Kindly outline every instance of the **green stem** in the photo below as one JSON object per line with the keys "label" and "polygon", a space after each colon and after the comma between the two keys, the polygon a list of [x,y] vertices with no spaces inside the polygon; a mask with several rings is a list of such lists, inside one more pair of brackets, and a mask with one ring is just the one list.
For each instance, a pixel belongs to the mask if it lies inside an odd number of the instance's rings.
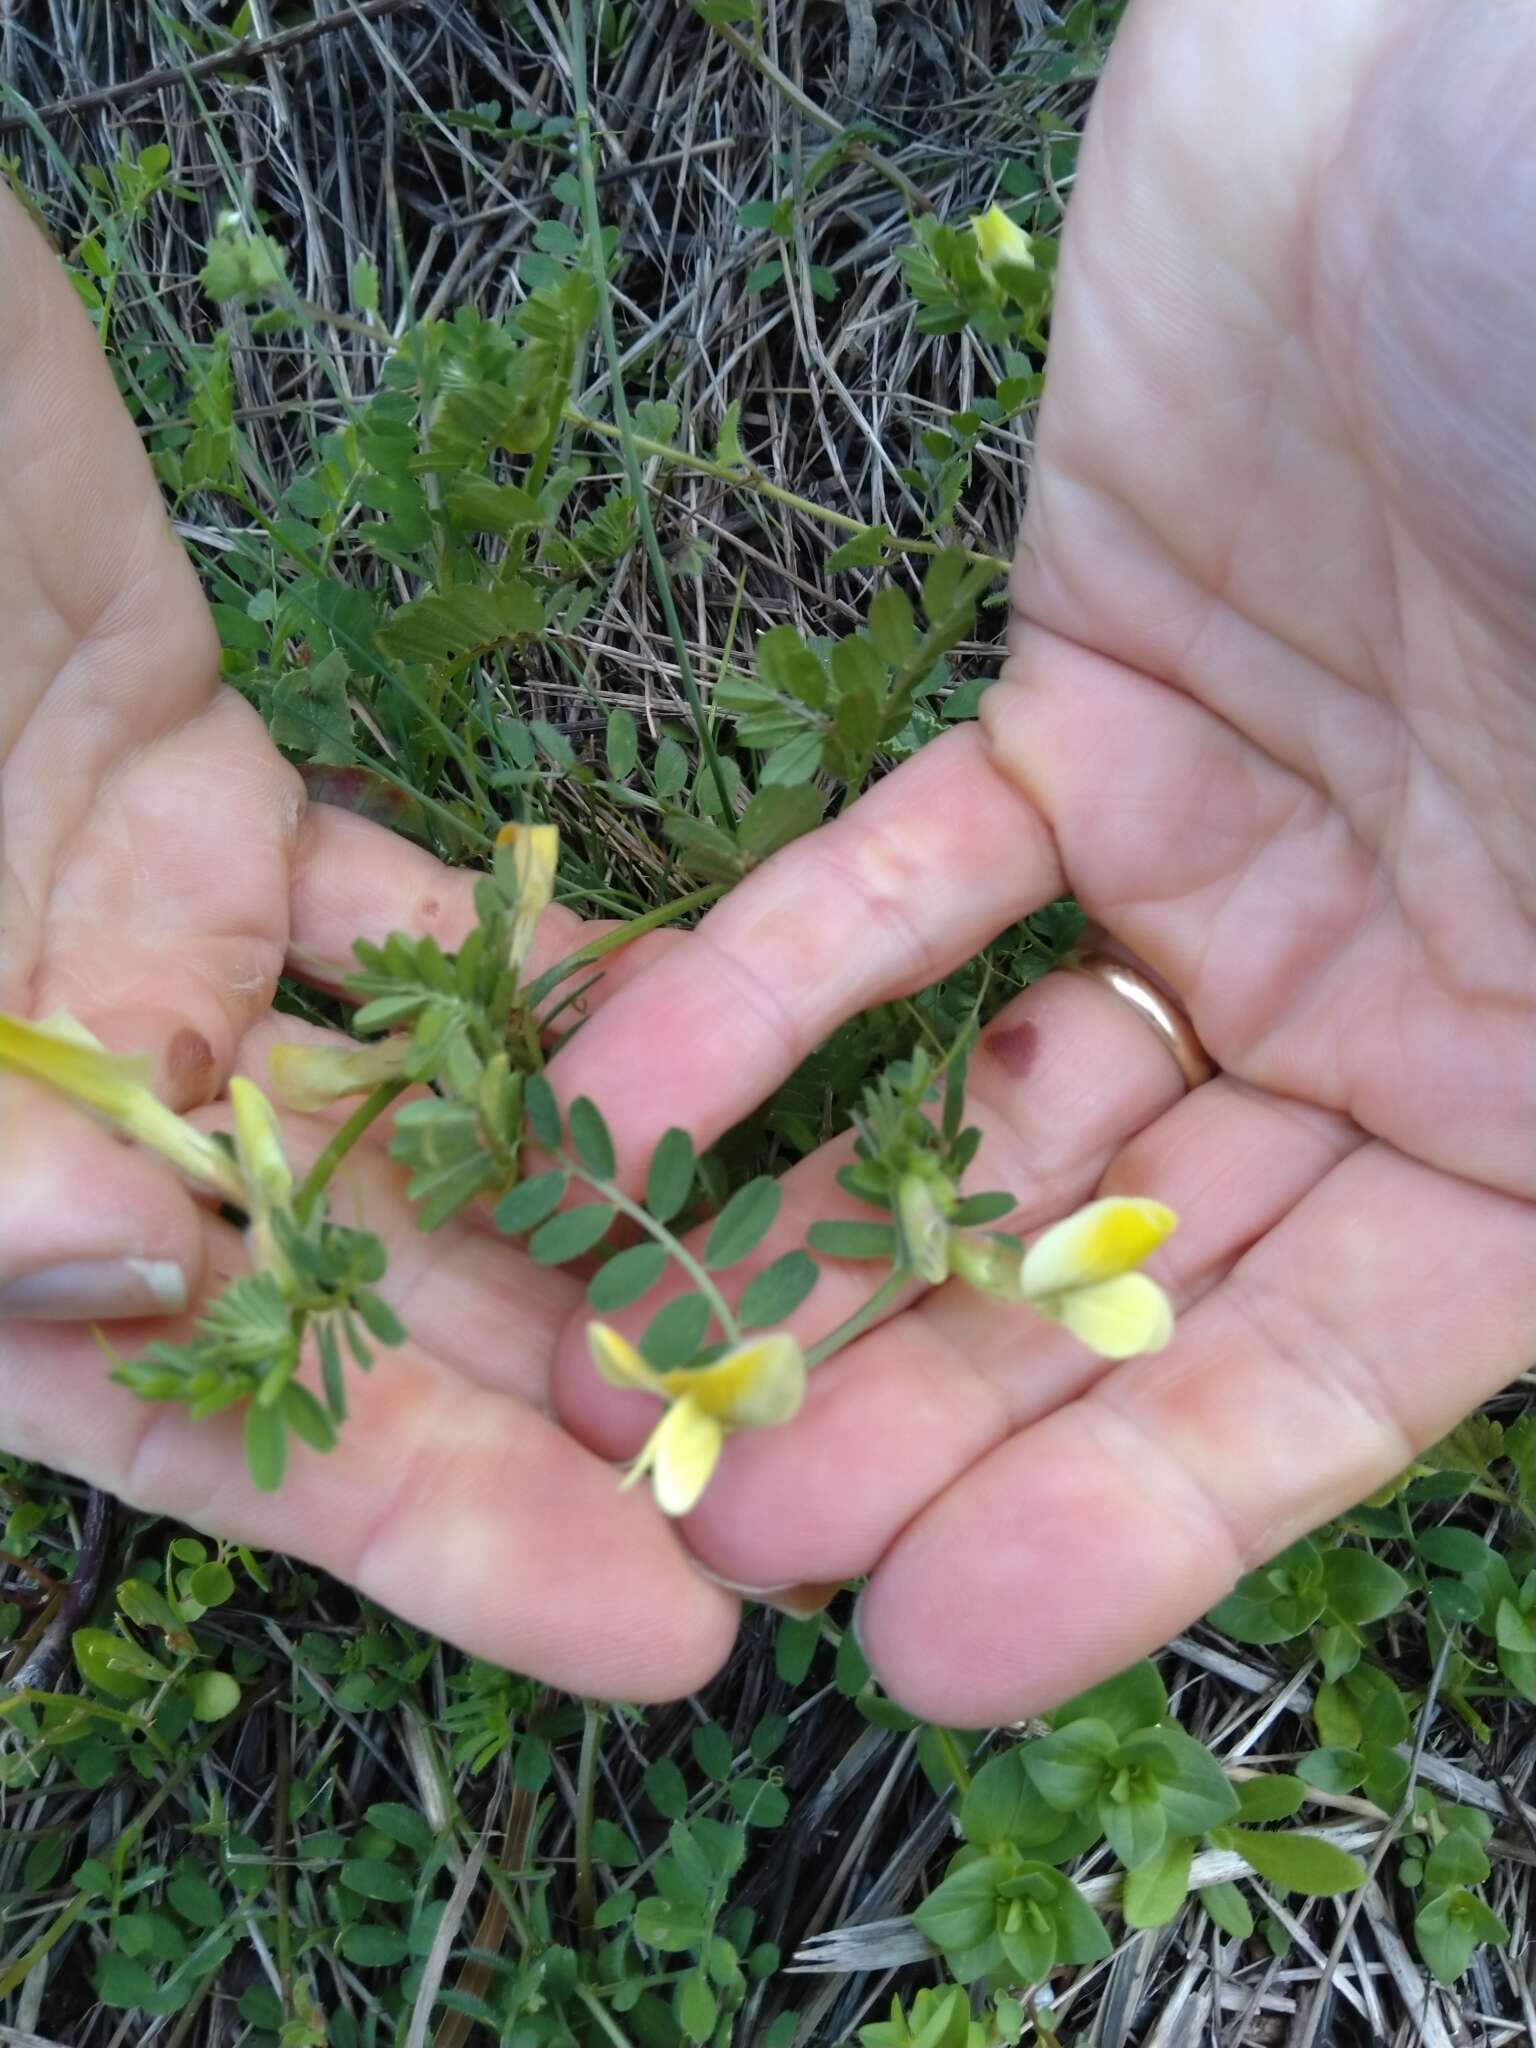
{"label": "green stem", "polygon": [[888,714],[907,707],[910,694],[939,659],[952,648],[973,620],[976,602],[996,574],[996,558],[987,557],[980,566],[973,567],[956,588],[953,599],[943,617],[929,622],[928,628],[912,655],[892,679],[887,695]]}
{"label": "green stem", "polygon": [[[763,52],[728,24],[713,21],[710,26],[744,58],[798,110],[827,133],[840,140],[846,138],[847,132],[843,125],[812,99]],[[924,193],[893,163],[868,145],[858,141],[847,141],[846,146],[849,154],[878,172],[898,190],[916,213],[933,213],[936,209]]]}
{"label": "green stem", "polygon": [[633,2044],[617,2025],[596,1994],[578,1978],[575,1985],[576,1995],[605,2034],[613,2048],[633,2048]]}
{"label": "green stem", "polygon": [[585,1948],[590,1945],[595,1907],[595,1880],[592,1851],[597,1766],[604,1715],[602,1709],[589,1702],[584,1707],[584,1727],[578,1769],[574,1848],[576,1872],[575,1908],[581,1945]]}
{"label": "green stem", "polygon": [[898,1302],[911,1284],[912,1276],[904,1267],[893,1270],[879,1288],[861,1307],[805,1354],[807,1368],[814,1367],[851,1343],[883,1318],[887,1310]]}
{"label": "green stem", "polygon": [[335,1132],[315,1161],[300,1187],[293,1203],[296,1217],[301,1226],[307,1222],[316,1202],[344,1158],[369,1127],[409,1085],[405,1079],[397,1078],[379,1084]]}
{"label": "green stem", "polygon": [[714,901],[726,892],[728,883],[706,885],[640,916],[623,922],[617,929],[590,941],[548,969],[521,993],[520,999],[531,1011],[562,981],[638,938]]}
{"label": "green stem", "polygon": [[[196,1771],[207,1752],[228,1735],[232,1723],[226,1720],[200,1740],[152,1793],[141,1810],[121,1832],[111,1848],[111,1861],[120,1875],[129,1854],[145,1834],[154,1816],[186,1779]],[[68,1902],[32,1944],[0,1974],[0,2000],[15,1992],[56,1946],[91,1904],[91,1894],[82,1889]],[[269,1691],[247,1702],[240,1718],[272,1697]]]}
{"label": "green stem", "polygon": [[933,1724],[931,1732],[949,1770],[962,1797],[970,1789],[971,1775],[951,1730]]}
{"label": "green stem", "polygon": [[313,561],[280,532],[276,524],[264,514],[243,482],[227,483],[215,487],[233,500],[252,522],[258,526],[277,549],[294,561],[309,575],[323,580],[325,572],[322,565]]}
{"label": "green stem", "polygon": [[668,631],[678,663],[680,679],[717,792],[722,820],[734,838],[736,831],[735,815],[719,756],[709,726],[649,506],[623,380],[623,364],[615,329],[597,197],[591,115],[587,92],[585,0],[575,0],[569,11],[570,57],[584,228],[597,299],[598,321],[610,377],[612,405],[629,488]]}
{"label": "green stem", "polygon": [[[634,448],[649,456],[662,458],[680,467],[740,488],[744,486],[799,513],[853,535],[868,531],[866,523],[776,484],[753,465],[742,470],[646,436],[634,434]],[[903,539],[893,536],[889,545],[899,552],[930,557],[945,552],[962,552],[969,561],[989,567],[995,573],[1006,573],[1011,564],[1004,558],[969,549],[951,549],[939,541]],[[571,407],[566,407],[564,416],[571,425],[614,441],[622,438],[617,428]]]}
{"label": "green stem", "polygon": [[572,1174],[622,1213],[632,1219],[679,1264],[709,1302],[730,1346],[742,1343],[742,1332],[733,1312],[708,1272],[676,1236],[614,1183],[591,1176],[575,1159],[562,1154],[562,1162]]}

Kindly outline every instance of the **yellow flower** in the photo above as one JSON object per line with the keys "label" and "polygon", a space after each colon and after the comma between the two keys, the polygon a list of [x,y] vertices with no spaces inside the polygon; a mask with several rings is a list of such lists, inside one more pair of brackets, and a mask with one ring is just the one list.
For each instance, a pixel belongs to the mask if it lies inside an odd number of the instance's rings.
{"label": "yellow flower", "polygon": [[230,1080],[229,1091],[234,1118],[236,1155],[244,1177],[251,1207],[264,1213],[288,1206],[293,1192],[293,1176],[283,1149],[280,1129],[270,1101],[253,1083],[239,1076]]}
{"label": "yellow flower", "polygon": [[990,271],[1004,268],[1031,269],[1035,267],[1030,238],[995,202],[986,213],[973,218],[970,224],[975,235],[982,264]]}
{"label": "yellow flower", "polygon": [[287,1107],[302,1111],[318,1111],[347,1096],[366,1093],[381,1083],[401,1077],[411,1041],[406,1034],[395,1034],[372,1043],[332,1046],[279,1043],[269,1053],[269,1069],[276,1092]]}
{"label": "yellow flower", "polygon": [[530,951],[538,918],[552,899],[558,854],[558,829],[553,826],[530,826],[508,823],[498,832],[496,846],[510,846],[519,895],[511,920],[510,955],[512,964],[520,968]]}
{"label": "yellow flower", "polygon": [[1021,1293],[1039,1312],[1062,1323],[1098,1355],[1116,1360],[1164,1348],[1173,1334],[1173,1309],[1157,1283],[1135,1270],[1174,1230],[1178,1219],[1170,1207],[1150,1199],[1111,1197],[1092,1202],[1044,1232],[1025,1252],[1020,1271]]}
{"label": "yellow flower", "polygon": [[290,1209],[295,1182],[284,1151],[280,1128],[271,1103],[259,1088],[242,1077],[233,1077],[228,1085],[233,1114],[236,1156],[246,1189],[245,1206],[248,1212],[248,1238],[256,1266],[288,1279],[291,1269],[281,1251],[273,1217]]}
{"label": "yellow flower", "polygon": [[627,1340],[609,1326],[594,1322],[588,1326],[588,1347],[602,1377],[611,1384],[658,1394],[670,1405],[626,1476],[625,1486],[651,1472],[657,1504],[671,1517],[686,1514],[697,1504],[715,1468],[727,1435],[733,1431],[777,1426],[791,1419],[803,1401],[806,1383],[805,1361],[796,1341],[781,1331],[742,1345],[708,1367],[656,1372]]}
{"label": "yellow flower", "polygon": [[37,1024],[0,1012],[0,1067],[28,1076],[100,1114],[128,1136],[161,1155],[186,1176],[209,1185],[234,1204],[246,1205],[246,1185],[234,1159],[213,1137],[195,1128],[159,1101],[149,1087],[150,1064],[146,1057],[109,1054],[85,1027],[61,1011]]}

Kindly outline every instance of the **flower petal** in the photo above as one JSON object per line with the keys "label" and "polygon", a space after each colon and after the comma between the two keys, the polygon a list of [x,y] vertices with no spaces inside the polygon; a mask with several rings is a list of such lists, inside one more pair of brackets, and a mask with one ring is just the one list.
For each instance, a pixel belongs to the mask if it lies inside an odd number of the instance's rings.
{"label": "flower petal", "polygon": [[1045,1231],[1025,1252],[1021,1273],[1024,1294],[1032,1300],[1095,1284],[1134,1269],[1167,1238],[1178,1222],[1175,1212],[1162,1203],[1144,1198],[1109,1197],[1094,1201]]}
{"label": "flower petal", "polygon": [[679,1402],[685,1401],[730,1428],[772,1427],[788,1421],[800,1408],[806,1388],[806,1369],[801,1349],[794,1339],[781,1331],[737,1348],[712,1365],[695,1369],[680,1369],[658,1376],[661,1390]]}
{"label": "flower petal", "polygon": [[266,1095],[251,1081],[237,1075],[230,1080],[229,1091],[234,1119],[237,1158],[249,1193],[251,1209],[264,1213],[288,1206],[294,1188],[293,1176],[285,1155],[276,1115]]}
{"label": "flower petal", "polygon": [[401,1077],[411,1041],[406,1034],[395,1034],[374,1042],[344,1047],[279,1043],[270,1050],[268,1063],[273,1086],[286,1107],[312,1113],[348,1096],[365,1093],[383,1082]]}
{"label": "flower petal", "polygon": [[713,1473],[725,1441],[725,1431],[720,1421],[686,1398],[676,1401],[663,1417],[647,1447],[657,1505],[669,1516],[684,1516],[698,1503]]}
{"label": "flower petal", "polygon": [[135,1091],[147,1088],[152,1067],[146,1057],[107,1053],[77,1021],[63,1013],[38,1024],[0,1012],[0,1065],[32,1077],[110,1116],[118,1116]]}
{"label": "flower petal", "polygon": [[38,1024],[0,1012],[0,1066],[27,1075],[106,1117],[127,1135],[160,1154],[190,1178],[211,1185],[232,1202],[245,1206],[245,1185],[234,1160],[217,1140],[193,1127],[159,1101],[148,1085],[150,1063],[142,1057],[113,1054],[101,1048],[85,1028],[63,1013]]}
{"label": "flower petal", "polygon": [[669,1392],[666,1379],[654,1372],[636,1348],[617,1331],[602,1323],[592,1322],[587,1325],[587,1340],[590,1354],[601,1376],[611,1385],[664,1395]]}
{"label": "flower petal", "polygon": [[1117,1360],[1164,1349],[1173,1335],[1174,1317],[1170,1301],[1160,1286],[1142,1273],[1123,1274],[1093,1285],[1035,1301],[1035,1308],[1063,1325],[1100,1357]]}
{"label": "flower petal", "polygon": [[897,1190],[897,1214],[904,1246],[913,1271],[918,1278],[931,1285],[938,1285],[948,1276],[950,1227],[933,1176],[907,1172],[900,1178]]}
{"label": "flower petal", "polygon": [[1035,268],[1030,236],[995,202],[985,213],[972,219],[971,226],[976,238],[982,262],[989,267],[1005,265],[1028,269]]}
{"label": "flower petal", "polygon": [[510,953],[513,964],[520,966],[530,950],[537,920],[552,899],[558,856],[559,828],[547,825],[528,826],[510,822],[497,833],[497,847],[511,847],[519,895],[511,920]]}

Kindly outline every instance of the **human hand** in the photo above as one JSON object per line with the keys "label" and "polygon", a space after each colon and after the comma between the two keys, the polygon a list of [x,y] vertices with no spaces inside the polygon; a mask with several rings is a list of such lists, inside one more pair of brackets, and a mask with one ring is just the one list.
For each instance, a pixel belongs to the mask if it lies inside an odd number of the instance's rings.
{"label": "human hand", "polygon": [[[186,1327],[150,1312],[200,1304],[245,1263],[244,1245],[164,1168],[39,1087],[1,1078],[0,1287],[0,1446],[86,1477],[134,1505],[326,1566],[392,1609],[481,1653],[575,1691],[649,1699],[698,1685],[728,1653],[739,1604],[695,1571],[671,1526],[547,1417],[549,1366],[562,1331],[584,1327],[580,1281],[527,1260],[474,1214],[423,1238],[376,1126],[332,1185],[335,1213],[365,1222],[390,1251],[383,1293],[412,1334],[349,1387],[351,1414],[332,1455],[296,1454],[278,1495],[251,1485],[237,1413],[193,1422],[111,1383],[89,1324],[105,1322],[125,1355]],[[451,872],[406,842],[323,804],[310,808],[249,707],[216,684],[217,649],[204,605],[85,319],[51,255],[13,208],[0,205],[0,271],[13,282],[0,314],[0,610],[22,626],[8,641],[3,752],[5,918],[0,1008],[40,1017],[64,1007],[112,1047],[151,1053],[161,1096],[211,1126],[229,1122],[221,1091],[233,1072],[267,1085],[273,1043],[327,1038],[269,1007],[284,955],[315,981],[339,984],[356,938],[428,932],[451,949],[474,923],[473,875]],[[1000,783],[964,843],[993,855],[999,882],[978,892],[961,871],[948,790],[977,746],[971,733],[920,773],[935,829],[919,835],[878,791],[843,828],[792,850],[687,942],[689,1013],[744,1053],[696,1076],[667,1068],[678,1018],[654,1009],[594,1084],[625,1157],[642,1165],[666,1111],[708,1144],[843,1016],[957,966],[1012,914],[1003,855],[1028,825],[1028,806]],[[840,887],[844,860],[954,876],[926,888],[921,912],[868,946],[861,900]],[[587,1004],[595,1012],[678,948],[676,935],[656,933],[614,955]],[[535,976],[597,930],[555,907],[541,918],[529,971]],[[801,917],[772,907],[819,900],[823,972],[791,983],[790,963],[811,950]],[[336,1118],[289,1116],[285,1138],[301,1171],[327,1142]],[[746,1005],[766,1028],[755,1057],[735,1019]]]}
{"label": "human hand", "polygon": [[[854,808],[826,862],[859,913],[851,926],[814,893],[813,840],[713,914],[732,939],[700,1005],[694,959],[659,960],[562,1056],[572,1088],[611,1068],[630,1032],[677,1020],[655,1075],[655,1136],[728,1068],[777,1070],[848,946],[906,956],[909,985],[936,963],[934,897],[1016,916],[1070,885],[1093,916],[1181,998],[1222,1075],[1191,1094],[1146,1025],[1096,981],[1052,975],[998,1017],[970,1066],[970,1111],[987,1135],[970,1184],[1018,1190],[1026,1230],[1103,1191],[1157,1195],[1184,1220],[1154,1266],[1183,1312],[1170,1350],[1109,1369],[1057,1331],[949,1283],[819,1370],[792,1425],[737,1441],[686,1534],[711,1570],[758,1588],[872,1573],[859,1613],[864,1648],[896,1697],[940,1722],[980,1727],[1045,1707],[1167,1639],[1254,1565],[1381,1483],[1536,1354],[1536,745],[1529,554],[1533,318],[1527,125],[1536,57],[1517,11],[1373,2],[1340,9],[1258,10],[1142,0],[1123,28],[1092,113],[1058,292],[1048,396],[1015,584],[1016,629],[1004,678],[982,702],[991,765],[967,734],[939,743]],[[650,1403],[598,1386],[573,1326],[556,1380],[561,1415],[597,1450],[627,1456],[653,1420]],[[838,1146],[789,1175],[779,1250],[837,1207]],[[858,1268],[830,1267],[793,1326],[813,1342],[868,1291]],[[759,979],[740,971],[748,940],[764,947]]]}
{"label": "human hand", "polygon": [[[471,924],[470,885],[403,841],[324,805],[304,812],[302,787],[246,704],[216,683],[217,643],[201,596],[81,308],[52,256],[12,203],[0,200],[0,593],[4,662],[0,707],[0,1007],[38,1017],[65,1007],[113,1047],[152,1053],[161,1094],[180,1110],[211,1100],[236,1068],[265,1083],[266,1048],[303,1028],[269,1012],[285,950],[315,974],[342,973],[355,937],[430,931],[451,947]],[[137,1320],[196,1301],[242,1262],[241,1243],[160,1164],[29,1082],[0,1078],[0,1447],[83,1475],[141,1508],[185,1516],[220,1534],[291,1551],[351,1577],[397,1612],[577,1690],[666,1697],[702,1679],[729,1646],[736,1605],[694,1573],[670,1530],[539,1411],[547,1355],[576,1283],[521,1263],[469,1225],[423,1240],[379,1147],[355,1162],[344,1184],[391,1246],[388,1294],[407,1308],[414,1341],[353,1388],[353,1417],[332,1459],[299,1458],[280,1497],[256,1493],[245,1472],[237,1418],[192,1424],[113,1385],[86,1321],[116,1321],[115,1344],[129,1354],[177,1326]],[[542,920],[537,966],[575,944],[576,918],[555,909]],[[323,1143],[324,1122],[293,1120],[294,1155]]]}

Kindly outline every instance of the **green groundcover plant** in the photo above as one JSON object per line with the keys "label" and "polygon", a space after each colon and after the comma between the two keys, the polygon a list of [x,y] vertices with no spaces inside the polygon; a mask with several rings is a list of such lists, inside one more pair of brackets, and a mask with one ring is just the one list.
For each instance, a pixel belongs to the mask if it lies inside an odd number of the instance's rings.
{"label": "green groundcover plant", "polygon": [[[913,203],[898,266],[919,334],[963,338],[987,370],[964,406],[927,420],[899,477],[918,520],[859,519],[786,489],[752,453],[738,402],[687,423],[667,396],[629,401],[614,309],[625,250],[601,203],[581,7],[568,13],[571,115],[479,103],[452,121],[559,166],[513,310],[383,322],[378,269],[356,265],[348,323],[379,348],[378,377],[270,494],[245,462],[229,330],[176,366],[118,315],[137,223],[174,189],[171,151],[155,143],[98,170],[71,266],[175,508],[223,507],[242,539],[206,567],[227,675],[311,777],[479,872],[475,925],[455,951],[404,933],[355,947],[346,1045],[278,1047],[264,1083],[232,1083],[228,1132],[212,1134],[163,1108],[133,1057],[104,1051],[74,1019],[0,1016],[0,1065],[56,1089],[214,1195],[243,1230],[249,1261],[182,1338],[102,1362],[144,1400],[241,1415],[250,1473],[268,1490],[346,1429],[350,1374],[387,1371],[406,1330],[384,1296],[385,1246],[332,1200],[347,1154],[381,1118],[424,1233],[477,1204],[536,1261],[584,1276],[593,1372],[655,1398],[656,1428],[619,1485],[645,1481],[669,1515],[696,1505],[731,1433],[791,1421],[811,1373],[912,1292],[956,1278],[1117,1358],[1167,1343],[1173,1312],[1141,1265],[1177,1223],[1156,1199],[1096,1201],[1027,1246],[1005,1228],[1015,1197],[968,1181],[980,1138],[966,1116],[967,1056],[999,995],[1070,955],[1081,920],[1060,903],[919,1000],[857,1022],[812,1055],[757,1128],[703,1151],[684,1127],[662,1136],[637,1186],[621,1179],[600,1100],[558,1101],[545,1072],[610,956],[642,935],[687,921],[977,703],[953,657],[991,619],[1007,561],[958,537],[954,514],[988,439],[1034,407],[1046,354],[1059,194],[1076,136],[1046,129],[1044,180],[1013,162],[987,208],[950,222]],[[144,1528],[69,1637],[74,1679],[24,1676],[87,1546],[67,1494],[33,1473],[8,1474],[0,1551],[38,1598],[0,1600],[13,1685],[0,1695],[0,1779],[21,1845],[0,1979],[0,2018],[68,1951],[70,2009],[179,2043],[215,2008],[250,2048],[360,2048],[489,2040],[508,2048],[784,2048],[807,2039],[752,1876],[761,1843],[794,1825],[816,1788],[797,1758],[795,1721],[822,1695],[910,1750],[950,1835],[904,1896],[901,1958],[919,1967],[856,2032],[867,2048],[970,2048],[1072,2036],[1058,2016],[1128,1935],[1179,1926],[1229,1968],[1290,1953],[1298,1903],[1321,1898],[1339,1927],[1389,1880],[1424,1969],[1447,1986],[1508,1935],[1494,1873],[1507,1842],[1415,1739],[1438,1711],[1477,1745],[1509,1705],[1536,1701],[1536,1450],[1527,1416],[1474,1419],[1354,1513],[1245,1577],[1209,1621],[1295,1688],[1287,1747],[1247,1762],[1144,1662],[1024,1728],[993,1732],[927,1726],[879,1693],[851,1632],[824,1614],[772,1623],[773,1704],[724,1723],[703,1711],[654,1756],[640,1714],[559,1698],[366,1609],[357,1627],[316,1621],[316,1581],[227,1542]],[[662,551],[650,500],[669,478],[693,478],[822,531],[825,575],[859,579],[827,631],[785,621],[725,646],[706,708],[674,596],[690,564]],[[582,748],[550,722],[511,715],[520,664],[559,664],[637,550],[648,561],[688,715],[648,729],[621,705]],[[912,199],[883,130],[855,121],[739,213],[763,248],[747,289],[765,306],[842,289],[801,247],[805,209],[854,160]],[[316,331],[277,228],[235,197],[206,249],[201,289],[263,337]],[[535,974],[532,937],[555,892],[603,904],[582,831],[589,814],[640,839],[661,883],[625,923]],[[755,1256],[781,1215],[762,1132],[782,1159],[819,1143],[828,1099],[857,1142],[839,1183],[864,1216],[820,1221],[765,1267]],[[270,1826],[245,1825],[219,1756],[274,1707],[278,1785]],[[829,1261],[861,1263],[864,1305],[808,1349],[785,1330]],[[1060,82],[1092,75],[1115,11],[1075,6],[1052,33],[1046,66]],[[694,0],[704,22],[773,80],[754,0]],[[334,1112],[333,1136],[302,1176],[289,1163],[282,1110]],[[378,1716],[401,1728],[413,1776],[366,1765]],[[635,10],[604,3],[589,23],[600,50],[622,52]],[[88,1833],[51,1798],[133,1794]],[[453,1787],[496,1798],[500,1859]],[[272,1640],[293,1671],[275,1700]]]}

